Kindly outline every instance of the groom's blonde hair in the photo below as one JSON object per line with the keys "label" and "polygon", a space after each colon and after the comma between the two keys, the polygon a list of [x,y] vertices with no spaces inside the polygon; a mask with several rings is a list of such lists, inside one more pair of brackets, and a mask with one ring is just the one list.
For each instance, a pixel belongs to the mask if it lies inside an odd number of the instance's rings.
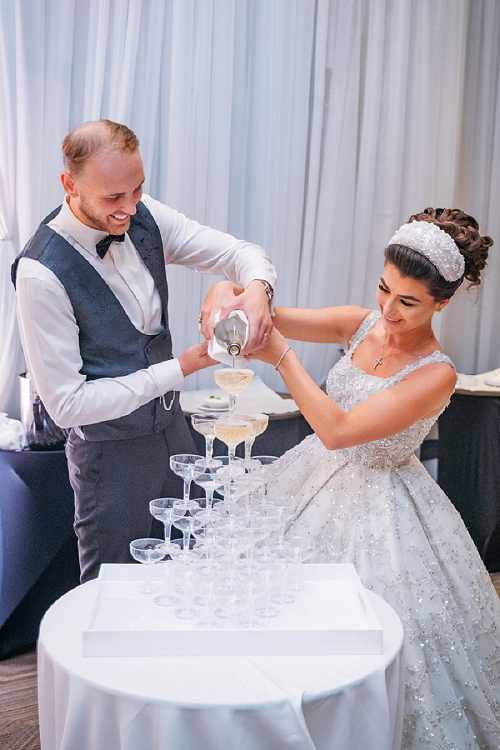
{"label": "groom's blonde hair", "polygon": [[73,176],[78,175],[82,170],[86,161],[100,153],[107,151],[116,151],[135,152],[139,146],[139,141],[136,135],[126,126],[106,119],[85,123],[78,126],[65,137],[62,146],[63,156],[65,169]]}

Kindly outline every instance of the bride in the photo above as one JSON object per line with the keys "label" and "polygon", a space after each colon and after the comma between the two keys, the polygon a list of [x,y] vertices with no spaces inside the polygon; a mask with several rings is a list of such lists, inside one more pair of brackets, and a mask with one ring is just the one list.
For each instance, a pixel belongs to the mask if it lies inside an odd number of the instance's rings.
{"label": "bride", "polygon": [[[316,562],[352,562],[365,585],[383,597],[398,613],[406,630],[404,652],[406,668],[405,717],[402,746],[405,750],[500,749],[500,602],[475,547],[452,504],[413,454],[450,400],[457,379],[451,360],[443,353],[431,327],[433,314],[442,310],[464,279],[478,285],[492,239],[480,236],[477,221],[459,210],[429,209],[414,216],[394,234],[385,252],[385,265],[377,289],[378,312],[352,306],[311,310],[278,308],[268,346],[251,355],[275,366],[314,433],[280,459],[279,490],[290,497],[295,512],[289,534],[308,533],[315,537]],[[284,338],[305,341],[343,343],[347,352],[328,374],[326,394],[313,382]]]}

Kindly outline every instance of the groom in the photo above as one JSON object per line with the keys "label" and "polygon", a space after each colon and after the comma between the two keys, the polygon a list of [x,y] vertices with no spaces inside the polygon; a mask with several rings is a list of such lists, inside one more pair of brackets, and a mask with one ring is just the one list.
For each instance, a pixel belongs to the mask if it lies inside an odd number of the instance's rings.
{"label": "groom", "polygon": [[75,494],[75,529],[78,539],[82,583],[97,576],[101,562],[129,562],[128,542],[150,534],[149,500],[178,493],[178,480],[168,468],[171,454],[196,452],[179,404],[179,392],[185,376],[213,363],[206,353],[206,343],[191,346],[178,358],[173,357],[168,312],[168,290],[165,266],[174,263],[205,273],[223,274],[245,288],[236,298],[231,283],[217,283],[204,304],[200,320],[205,338],[213,334],[213,317],[220,308],[225,316],[234,308],[244,309],[251,325],[247,352],[262,346],[272,329],[270,307],[275,279],[274,267],[262,248],[201,225],[142,193],[144,173],[136,135],[124,125],[105,120],[80,125],[63,140],[64,169],[61,178],[66,200],[44,220],[13,266],[13,279],[17,288],[20,331],[28,369],[42,400],[56,424],[71,429],[67,445],[70,478]]}

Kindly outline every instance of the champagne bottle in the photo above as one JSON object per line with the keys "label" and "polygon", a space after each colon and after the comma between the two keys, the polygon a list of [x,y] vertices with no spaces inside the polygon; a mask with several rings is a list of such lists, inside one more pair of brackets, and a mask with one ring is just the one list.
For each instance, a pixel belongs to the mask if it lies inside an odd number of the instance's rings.
{"label": "champagne bottle", "polygon": [[235,357],[240,355],[241,351],[244,346],[247,339],[248,331],[248,324],[241,318],[241,311],[234,311],[227,319],[216,323],[214,330],[214,335],[216,340],[219,345],[226,349],[230,356]]}

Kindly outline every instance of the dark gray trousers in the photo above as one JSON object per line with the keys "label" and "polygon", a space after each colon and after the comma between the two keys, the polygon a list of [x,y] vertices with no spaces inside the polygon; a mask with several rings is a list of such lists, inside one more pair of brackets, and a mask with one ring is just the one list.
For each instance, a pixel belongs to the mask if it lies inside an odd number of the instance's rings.
{"label": "dark gray trousers", "polygon": [[167,430],[137,438],[103,441],[85,441],[71,431],[66,448],[70,480],[75,494],[75,531],[77,536],[82,583],[97,577],[101,563],[132,563],[128,545],[132,540],[150,536],[152,532],[157,538],[163,538],[163,525],[153,520],[149,512],[149,501],[159,497],[182,497],[182,479],[174,474],[169,467],[169,456],[179,453],[197,453],[196,449],[184,416],[180,410]]}

